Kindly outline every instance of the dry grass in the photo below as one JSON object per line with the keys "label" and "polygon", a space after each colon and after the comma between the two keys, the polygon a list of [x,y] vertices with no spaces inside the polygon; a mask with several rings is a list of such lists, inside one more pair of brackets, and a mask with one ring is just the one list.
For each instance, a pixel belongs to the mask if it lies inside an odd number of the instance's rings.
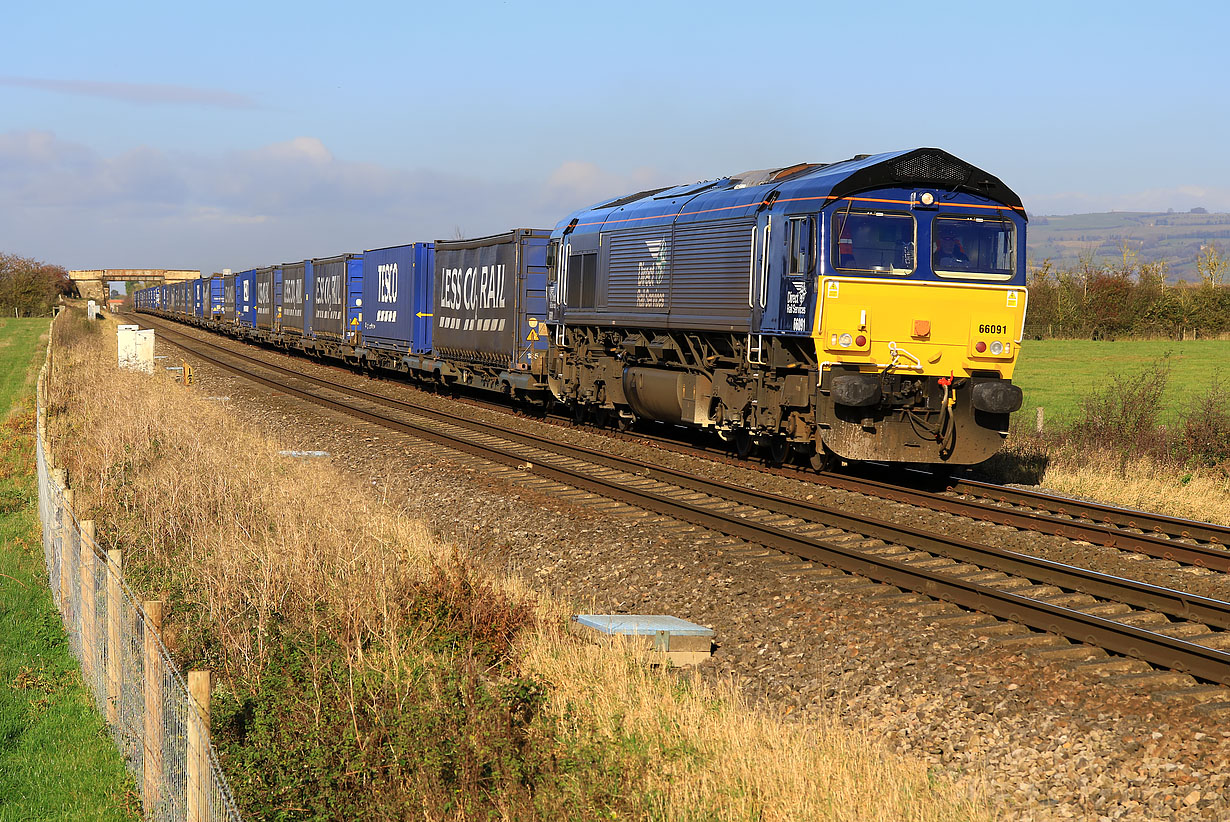
{"label": "dry grass", "polygon": [[1230,476],[1221,468],[1187,469],[1161,465],[1147,457],[1126,459],[1113,455],[1087,455],[1077,461],[1059,454],[1047,467],[1041,481],[1043,486],[1066,494],[1173,516],[1230,525]]}
{"label": "dry grass", "polygon": [[215,723],[231,778],[251,816],[425,818],[892,819],[982,819],[990,816],[982,800],[835,721],[789,720],[748,707],[731,688],[715,688],[652,666],[630,649],[586,645],[566,632],[566,608],[514,579],[492,576],[376,497],[371,489],[325,463],[288,460],[217,405],[179,387],[164,372],[150,376],[115,371],[114,335],[61,334],[51,402],[55,448],[103,542],[123,549],[139,589],[170,600],[168,641],[183,663],[211,666],[221,673],[223,701],[234,706]]}
{"label": "dry grass", "polygon": [[945,780],[931,780],[922,762],[889,754],[863,732],[853,732],[833,718],[792,722],[746,706],[733,684],[721,688],[648,664],[652,655],[618,643],[606,647],[578,643],[562,636],[537,634],[529,643],[522,666],[549,684],[553,699],[548,713],[563,735],[592,732],[617,751],[639,741],[650,750],[638,767],[646,768],[641,789],[651,800],[646,810],[658,819],[787,820],[917,820],[989,818],[987,806],[978,798],[969,798]]}

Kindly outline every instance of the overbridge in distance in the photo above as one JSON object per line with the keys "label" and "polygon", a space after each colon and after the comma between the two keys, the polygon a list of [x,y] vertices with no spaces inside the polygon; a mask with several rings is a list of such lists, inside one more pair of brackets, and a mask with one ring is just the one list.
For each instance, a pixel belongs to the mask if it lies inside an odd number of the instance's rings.
{"label": "overbridge in distance", "polygon": [[144,269],[102,269],[100,270],[70,270],[69,275],[70,279],[77,287],[82,297],[88,299],[93,298],[104,304],[109,295],[108,282],[115,281],[140,282],[151,284],[178,282],[198,279],[202,273],[198,270]]}

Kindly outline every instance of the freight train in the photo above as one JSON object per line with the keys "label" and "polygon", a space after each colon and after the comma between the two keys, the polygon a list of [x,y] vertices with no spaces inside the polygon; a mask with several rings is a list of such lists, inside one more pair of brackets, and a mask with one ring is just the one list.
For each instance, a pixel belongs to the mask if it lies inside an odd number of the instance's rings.
{"label": "freight train", "polygon": [[625,427],[643,419],[713,430],[743,458],[759,450],[773,463],[799,459],[820,470],[845,460],[958,466],[982,462],[998,450],[1023,397],[1012,381],[1027,303],[1024,254],[1027,217],[1019,197],[997,178],[937,148],[920,148],[821,164],[801,164],[632,194],[575,211],[550,230],[522,229],[478,239],[419,243],[244,271],[138,291],[134,307],[261,343],[390,372],[436,386],[497,392],[527,407],[567,406],[575,419]]}

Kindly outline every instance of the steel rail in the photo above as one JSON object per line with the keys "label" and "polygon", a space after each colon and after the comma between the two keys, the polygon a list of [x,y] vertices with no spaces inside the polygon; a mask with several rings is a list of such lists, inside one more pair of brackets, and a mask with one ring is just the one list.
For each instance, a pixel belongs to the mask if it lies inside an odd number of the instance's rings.
{"label": "steel rail", "polygon": [[[653,491],[540,461],[534,463],[535,474],[685,521],[941,599],[1163,666],[1185,671],[1206,680],[1230,685],[1230,653],[1071,609],[1006,592],[847,547],[828,539],[799,534],[695,503],[672,499]],[[867,518],[834,515],[867,536],[919,547],[899,537],[973,551],[984,558],[991,555],[1032,569],[1027,576],[1063,574],[1061,587],[1081,590],[1074,582],[1110,586],[1111,596],[1128,603],[1126,596],[1145,597],[1143,608],[1177,612],[1206,623],[1227,625],[1229,604],[1022,555],[937,536]],[[506,465],[523,466],[526,454],[491,445],[480,445],[435,427],[396,419],[259,375],[198,351],[194,354],[260,383],[327,407]],[[718,483],[577,447],[547,441],[552,450],[572,451],[586,461],[627,472],[631,463],[636,477],[673,477],[672,484],[696,491],[708,486],[729,499],[725,491],[737,491],[740,503],[753,498],[783,504],[788,510],[767,509],[785,515],[796,507],[815,515],[816,510],[782,497]],[[502,430],[499,435],[537,447],[544,438]],[[296,377],[310,382],[312,378],[296,373]]]}
{"label": "steel rail", "polygon": [[[1026,530],[1050,534],[1073,540],[1082,540],[1112,548],[1146,554],[1153,557],[1230,573],[1230,551],[1220,545],[1187,544],[1150,533],[1134,534],[1113,525],[1074,522],[1049,513],[1028,512],[997,508],[985,503],[972,502],[905,486],[862,477],[852,478],[830,473],[821,474],[822,482],[831,487],[928,508],[944,513],[972,518]],[[1141,518],[1154,516],[1142,513]],[[1139,527],[1134,520],[1130,527]],[[987,486],[996,489],[1000,486]]]}
{"label": "steel rail", "polygon": [[951,491],[1003,502],[1047,509],[1069,516],[1109,523],[1119,526],[1175,535],[1217,545],[1230,547],[1230,527],[1114,506],[1105,504],[963,479],[953,483]]}

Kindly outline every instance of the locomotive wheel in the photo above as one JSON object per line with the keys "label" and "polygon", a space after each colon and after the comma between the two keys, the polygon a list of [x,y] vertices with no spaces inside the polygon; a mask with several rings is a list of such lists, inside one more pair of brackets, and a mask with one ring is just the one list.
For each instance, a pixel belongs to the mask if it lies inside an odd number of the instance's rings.
{"label": "locomotive wheel", "polygon": [[733,442],[736,454],[739,459],[746,459],[751,453],[754,443],[754,438],[751,432],[745,428],[740,428],[735,430],[733,438]]}
{"label": "locomotive wheel", "polygon": [[817,449],[813,449],[808,460],[811,468],[818,472],[831,471],[840,465],[840,459],[834,453],[822,445]]}
{"label": "locomotive wheel", "polygon": [[789,441],[783,436],[774,436],[769,443],[767,458],[769,463],[773,466],[780,466],[784,464],[790,455],[791,451],[791,447]]}

